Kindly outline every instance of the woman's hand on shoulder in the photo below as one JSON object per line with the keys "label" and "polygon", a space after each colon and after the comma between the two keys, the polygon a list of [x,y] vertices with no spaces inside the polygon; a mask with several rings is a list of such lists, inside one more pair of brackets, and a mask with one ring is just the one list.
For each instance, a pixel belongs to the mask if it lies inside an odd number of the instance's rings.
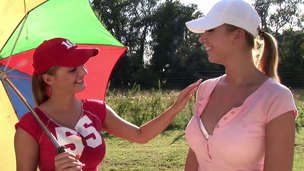
{"label": "woman's hand on shoulder", "polygon": [[190,100],[194,93],[195,92],[202,81],[202,79],[199,79],[199,80],[194,83],[193,83],[185,88],[185,89],[180,92],[175,102],[172,107],[173,108],[178,112],[180,112],[185,106],[189,100]]}
{"label": "woman's hand on shoulder", "polygon": [[76,156],[73,153],[69,152],[63,152],[65,153],[58,154],[55,158],[55,167],[56,171],[82,171],[82,168],[86,165],[82,163],[78,160],[80,158]]}

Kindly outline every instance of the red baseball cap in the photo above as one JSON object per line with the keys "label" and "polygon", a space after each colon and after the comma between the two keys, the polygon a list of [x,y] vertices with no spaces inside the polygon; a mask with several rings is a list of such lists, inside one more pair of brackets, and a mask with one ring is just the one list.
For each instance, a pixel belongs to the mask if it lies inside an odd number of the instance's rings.
{"label": "red baseball cap", "polygon": [[96,56],[99,52],[100,51],[96,48],[80,48],[75,44],[68,40],[63,38],[52,38],[54,39],[47,40],[40,44],[36,49],[33,55],[33,62],[34,74],[38,75],[43,73],[47,71],[49,69],[54,66],[71,67],[76,67],[82,65],[87,62],[90,57]]}

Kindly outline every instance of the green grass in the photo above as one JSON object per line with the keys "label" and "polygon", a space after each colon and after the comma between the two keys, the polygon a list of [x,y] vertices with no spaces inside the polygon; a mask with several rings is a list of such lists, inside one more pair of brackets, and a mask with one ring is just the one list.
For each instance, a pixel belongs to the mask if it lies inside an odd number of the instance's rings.
{"label": "green grass", "polygon": [[304,128],[303,128],[302,129],[301,128],[297,134],[296,135],[295,152],[294,159],[294,166],[293,171],[303,171],[304,169]]}
{"label": "green grass", "polygon": [[[187,153],[188,147],[185,141],[184,135],[184,131],[177,130],[175,131],[166,131],[152,140],[148,143],[143,145],[133,143],[111,136],[106,136],[107,153],[105,160],[101,163],[100,167],[100,171],[109,170],[117,171],[120,170],[143,170],[147,171],[152,170],[164,171],[171,170],[182,171],[184,167],[185,159]],[[304,171],[304,129],[300,129],[300,133],[297,133],[296,138],[294,165],[293,171]]]}
{"label": "green grass", "polygon": [[292,90],[293,92],[296,103],[296,104],[298,111],[297,124],[297,128],[304,127],[304,89],[299,89],[295,90]]}
{"label": "green grass", "polygon": [[144,171],[153,170],[183,170],[185,159],[187,152],[188,148],[185,142],[184,137],[184,131],[165,131],[165,132],[149,142],[149,143],[141,145],[133,143],[111,136],[106,138],[107,152],[106,157],[103,163],[101,163],[100,170],[146,170]]}

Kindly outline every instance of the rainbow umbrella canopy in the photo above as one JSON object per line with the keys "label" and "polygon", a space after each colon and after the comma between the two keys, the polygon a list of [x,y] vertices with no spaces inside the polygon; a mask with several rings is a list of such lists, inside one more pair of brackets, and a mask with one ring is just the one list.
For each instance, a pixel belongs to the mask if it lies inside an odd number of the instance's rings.
{"label": "rainbow umbrella canopy", "polygon": [[[91,98],[104,99],[109,77],[115,64],[127,48],[114,38],[106,29],[97,18],[92,9],[88,0],[0,0],[0,7],[0,76],[1,80],[0,87],[0,151],[8,151],[8,148],[13,148],[14,125],[21,116],[28,111],[28,110],[12,88],[3,80],[4,77],[9,79],[27,100],[32,107],[34,106],[31,90],[32,60],[33,53],[36,47],[45,40],[57,37],[61,37],[66,38],[83,47],[93,47],[98,48],[100,52],[97,56],[92,58],[87,62],[86,66],[89,72],[86,78],[87,89],[77,95],[81,98]],[[15,163],[3,162],[10,158],[14,158],[14,152],[1,154],[0,159],[0,170],[14,170]]]}

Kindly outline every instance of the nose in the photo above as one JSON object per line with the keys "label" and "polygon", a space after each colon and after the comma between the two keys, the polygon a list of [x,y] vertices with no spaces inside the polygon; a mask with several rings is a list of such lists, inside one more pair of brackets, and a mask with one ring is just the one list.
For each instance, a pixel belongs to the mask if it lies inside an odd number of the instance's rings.
{"label": "nose", "polygon": [[206,40],[206,34],[204,33],[202,33],[199,39],[199,41],[201,44],[205,44]]}
{"label": "nose", "polygon": [[78,67],[79,74],[82,75],[87,75],[88,72],[86,67],[84,66],[86,65],[82,65]]}

